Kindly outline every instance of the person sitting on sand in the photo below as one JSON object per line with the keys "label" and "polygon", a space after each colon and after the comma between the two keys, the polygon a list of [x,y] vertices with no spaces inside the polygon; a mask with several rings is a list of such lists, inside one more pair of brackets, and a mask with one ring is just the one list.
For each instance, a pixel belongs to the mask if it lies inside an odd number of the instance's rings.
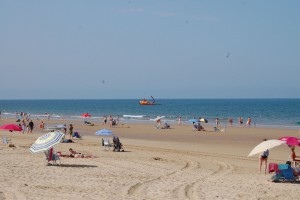
{"label": "person sitting on sand", "polygon": [[198,122],[197,129],[199,131],[205,131],[204,127],[199,123]]}
{"label": "person sitting on sand", "polygon": [[[293,167],[291,167],[293,172],[294,177],[295,176],[299,176],[300,175],[299,168]],[[287,163],[290,167],[291,165],[291,161],[286,161],[286,165]]]}

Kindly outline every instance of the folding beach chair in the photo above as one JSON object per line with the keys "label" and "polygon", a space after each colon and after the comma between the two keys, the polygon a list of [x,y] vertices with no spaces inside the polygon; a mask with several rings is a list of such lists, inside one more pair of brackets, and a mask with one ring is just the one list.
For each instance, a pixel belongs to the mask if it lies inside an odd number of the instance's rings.
{"label": "folding beach chair", "polygon": [[10,143],[10,139],[9,141],[5,136],[2,136],[2,140],[4,144],[9,144]]}
{"label": "folding beach chair", "polygon": [[55,165],[58,160],[60,166],[61,164],[60,159],[57,153],[54,152],[53,148],[52,148],[47,151],[45,151],[46,161],[46,165],[49,165],[52,160],[52,164]]}
{"label": "folding beach chair", "polygon": [[104,146],[104,150],[110,150],[111,144],[108,138],[104,138],[103,140],[102,138],[102,146]]}
{"label": "folding beach chair", "polygon": [[295,183],[297,181],[297,177],[294,176],[293,171],[293,170],[290,165],[286,164],[278,164],[278,170],[276,174],[271,178],[273,182],[291,182]]}

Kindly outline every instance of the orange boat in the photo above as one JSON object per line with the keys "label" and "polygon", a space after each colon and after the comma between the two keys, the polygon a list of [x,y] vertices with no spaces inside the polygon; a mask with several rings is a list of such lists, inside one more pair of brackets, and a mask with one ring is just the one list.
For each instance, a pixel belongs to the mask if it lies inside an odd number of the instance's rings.
{"label": "orange boat", "polygon": [[152,101],[148,101],[148,100],[144,98],[144,99],[139,101],[139,104],[142,105],[155,105],[155,100],[152,96],[150,97],[154,100]]}

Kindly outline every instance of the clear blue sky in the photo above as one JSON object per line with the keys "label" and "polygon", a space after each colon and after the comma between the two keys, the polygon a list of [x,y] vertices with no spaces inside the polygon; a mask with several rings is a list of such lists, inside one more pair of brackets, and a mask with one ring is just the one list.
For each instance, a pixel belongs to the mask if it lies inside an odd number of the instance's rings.
{"label": "clear blue sky", "polygon": [[29,99],[118,98],[140,98],[153,96],[157,98],[300,98],[300,1],[265,0],[239,1],[192,0],[188,1],[178,0],[111,0],[103,1],[93,0],[85,1],[81,0],[27,1],[0,0],[0,66],[1,70],[0,87],[0,99]]}

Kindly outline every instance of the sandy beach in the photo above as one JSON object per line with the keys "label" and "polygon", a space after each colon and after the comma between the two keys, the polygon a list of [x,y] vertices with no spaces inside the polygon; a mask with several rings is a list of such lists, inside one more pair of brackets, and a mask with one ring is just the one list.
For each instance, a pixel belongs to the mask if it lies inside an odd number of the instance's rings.
{"label": "sandy beach", "polygon": [[[172,125],[170,129],[155,129],[153,124],[120,124],[112,128],[99,122],[92,126],[85,125],[80,121],[61,121],[49,120],[45,124],[74,124],[74,130],[79,132],[84,138],[73,143],[62,143],[55,146],[55,150],[67,153],[70,148],[82,153],[96,156],[96,158],[61,158],[61,165],[46,166],[45,154],[30,154],[29,148],[36,139],[47,131],[41,131],[38,127],[39,121],[34,121],[35,127],[33,134],[23,134],[16,132],[0,131],[0,135],[8,138],[17,147],[9,147],[1,142],[0,148],[1,152],[0,157],[1,163],[0,168],[0,200],[7,199],[155,199],[293,199],[299,198],[299,185],[290,183],[274,183],[270,181],[271,174],[258,173],[258,156],[247,157],[250,151],[265,138],[270,139],[275,139],[285,136],[299,136],[299,130],[290,130],[266,128],[242,127],[227,127],[225,132],[213,132],[213,128],[204,125],[207,131],[193,131],[191,125]],[[104,128],[108,128],[119,137],[124,146],[125,152],[116,152],[104,150],[100,143],[102,136],[96,136],[95,132]],[[269,162],[283,163],[289,158],[289,150],[287,146],[283,145],[270,150]],[[15,123],[13,119],[1,119],[1,124]],[[296,147],[296,153],[300,151]]]}

